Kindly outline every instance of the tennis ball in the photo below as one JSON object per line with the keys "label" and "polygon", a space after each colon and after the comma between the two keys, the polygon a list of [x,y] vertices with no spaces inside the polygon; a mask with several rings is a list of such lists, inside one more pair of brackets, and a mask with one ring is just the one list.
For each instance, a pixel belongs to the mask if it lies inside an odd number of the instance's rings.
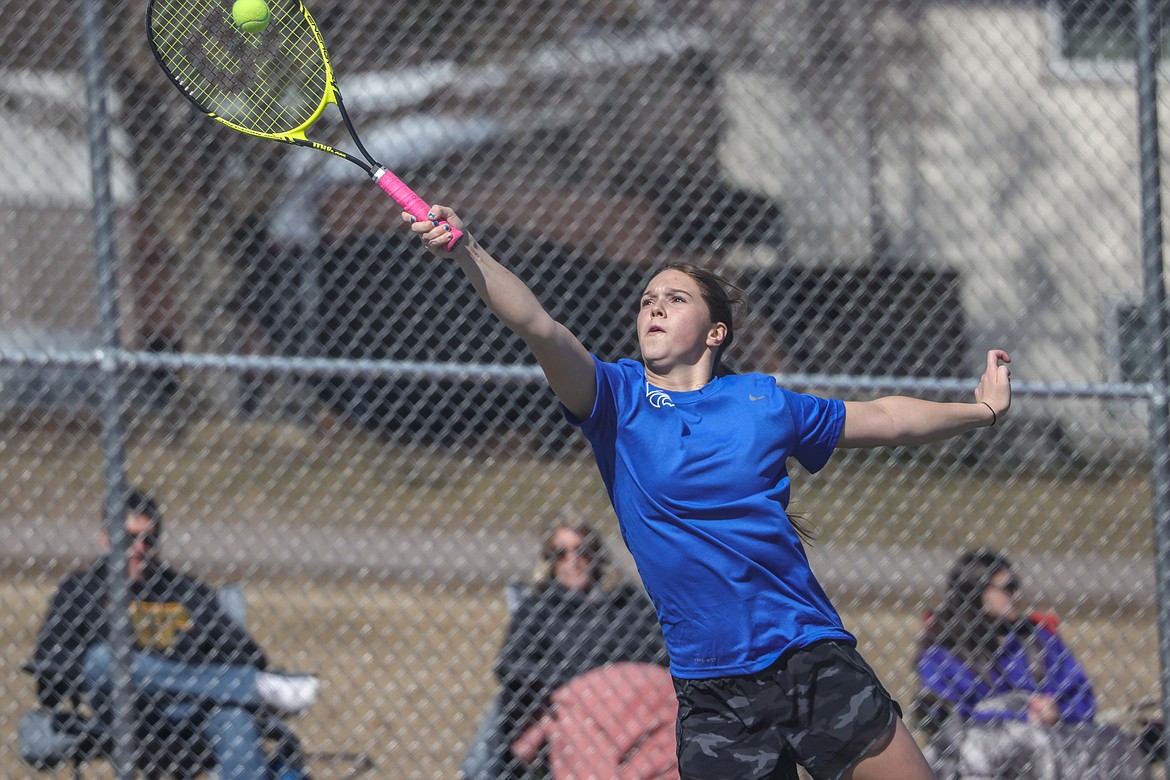
{"label": "tennis ball", "polygon": [[258,34],[263,32],[268,26],[270,19],[270,11],[266,0],[235,0],[232,7],[232,15],[234,23],[243,31],[250,34]]}

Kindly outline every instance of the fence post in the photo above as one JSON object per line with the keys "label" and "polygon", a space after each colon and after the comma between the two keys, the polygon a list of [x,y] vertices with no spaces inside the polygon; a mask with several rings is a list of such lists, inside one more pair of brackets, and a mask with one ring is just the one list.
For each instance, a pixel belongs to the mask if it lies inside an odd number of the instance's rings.
{"label": "fence post", "polygon": [[113,210],[107,95],[108,87],[100,0],[87,0],[83,5],[87,130],[90,160],[99,321],[101,344],[98,360],[101,382],[102,455],[105,487],[103,508],[110,539],[110,564],[107,570],[110,597],[109,610],[110,648],[113,655],[113,694],[114,766],[118,778],[130,780],[134,771],[128,604],[129,597],[128,562],[123,552],[126,548],[125,512],[126,501],[123,363],[120,359],[117,262],[114,249]]}
{"label": "fence post", "polygon": [[[1147,320],[1150,392],[1149,414],[1152,496],[1156,559],[1156,581],[1163,715],[1170,713],[1170,406],[1167,393],[1168,375],[1166,340],[1166,292],[1163,268],[1161,212],[1157,102],[1157,73],[1159,49],[1150,0],[1137,0],[1137,77],[1142,218],[1141,228],[1145,308]],[[1170,766],[1165,773],[1170,778]]]}

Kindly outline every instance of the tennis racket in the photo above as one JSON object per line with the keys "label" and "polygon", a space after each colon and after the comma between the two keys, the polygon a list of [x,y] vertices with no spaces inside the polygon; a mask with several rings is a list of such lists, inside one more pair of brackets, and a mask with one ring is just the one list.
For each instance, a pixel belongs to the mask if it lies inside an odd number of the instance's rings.
{"label": "tennis racket", "polygon": [[[245,32],[233,23],[232,0],[150,0],[147,10],[147,34],[155,57],[174,86],[203,112],[223,125],[247,134],[323,151],[350,161],[364,170],[403,210],[420,220],[428,219],[429,205],[365,149],[343,104],[323,38],[309,12],[300,0],[269,0],[269,25],[258,33]],[[310,139],[305,134],[331,104],[336,106],[361,157]],[[450,225],[451,236],[447,249],[453,249],[463,234]]]}

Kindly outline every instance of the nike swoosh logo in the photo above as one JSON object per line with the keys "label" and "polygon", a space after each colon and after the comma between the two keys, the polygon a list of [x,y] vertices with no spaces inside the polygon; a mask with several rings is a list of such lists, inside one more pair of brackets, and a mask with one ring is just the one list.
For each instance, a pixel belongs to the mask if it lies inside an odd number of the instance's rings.
{"label": "nike swoosh logo", "polygon": [[758,396],[749,394],[749,400],[752,401],[756,401],[761,400],[766,397],[763,395]]}

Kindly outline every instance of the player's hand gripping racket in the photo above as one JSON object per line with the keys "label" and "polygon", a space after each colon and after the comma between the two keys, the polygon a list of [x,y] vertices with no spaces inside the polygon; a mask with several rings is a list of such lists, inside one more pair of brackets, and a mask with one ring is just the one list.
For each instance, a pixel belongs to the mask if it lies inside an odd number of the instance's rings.
{"label": "player's hand gripping racket", "polygon": [[[236,25],[232,0],[150,0],[147,11],[147,32],[154,55],[173,84],[203,112],[224,125],[244,133],[328,152],[358,165],[405,211],[420,220],[428,219],[429,206],[386,167],[375,161],[364,147],[344,107],[322,37],[314,20],[300,0],[271,0],[266,9],[263,0],[251,0],[251,5],[269,13],[267,23]],[[336,106],[362,158],[308,139],[305,134],[331,103]],[[463,233],[452,226],[448,249],[454,248]]]}

